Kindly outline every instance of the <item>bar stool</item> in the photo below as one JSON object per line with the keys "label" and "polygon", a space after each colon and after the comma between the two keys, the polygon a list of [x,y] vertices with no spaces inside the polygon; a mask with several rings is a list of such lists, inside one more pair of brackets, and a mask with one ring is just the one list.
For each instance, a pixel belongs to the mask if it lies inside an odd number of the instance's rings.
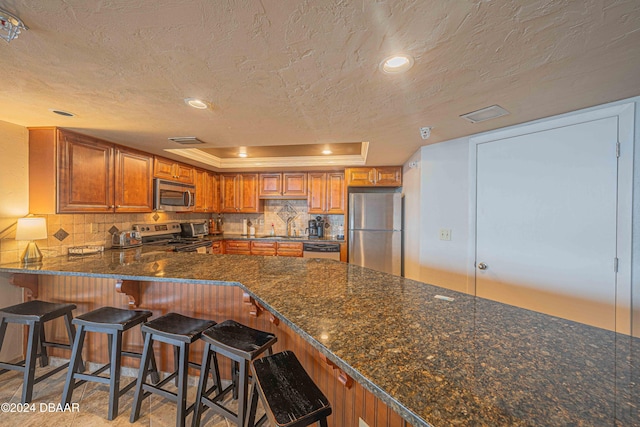
{"label": "bar stool", "polygon": [[[35,374],[36,366],[36,358],[40,358],[40,364],[42,368],[48,365],[48,356],[46,347],[52,347],[63,348],[71,350],[71,344],[74,340],[75,334],[75,329],[72,323],[72,310],[77,309],[75,304],[54,303],[36,300],[26,302],[0,309],[0,350],[3,345],[7,324],[12,323],[28,325],[28,336],[26,356],[24,360],[14,364],[0,362],[0,374],[13,370],[19,371],[24,373],[21,403],[28,403],[32,401],[33,386],[43,380],[68,367],[68,362],[36,378]],[[65,344],[45,341],[44,323],[64,316],[69,340],[69,345]],[[80,360],[78,366],[83,366]]]}
{"label": "bar stool", "polygon": [[[232,320],[226,320],[203,332],[202,338],[205,342],[202,363],[193,419],[193,427],[198,427],[202,414],[207,408],[211,408],[214,412],[234,422],[240,427],[244,427],[247,413],[247,402],[249,383],[249,363],[265,352],[272,355],[272,347],[277,340],[275,335],[248,327]],[[217,355],[222,355],[232,360],[232,384],[223,390],[220,381],[220,377],[217,362]],[[236,414],[219,402],[233,389],[233,397],[238,400],[238,410]],[[206,385],[211,367],[211,360],[214,360],[213,373],[215,384],[208,390]],[[209,395],[217,388],[217,393],[213,396]]]}
{"label": "bar stool", "polygon": [[274,427],[304,427],[319,422],[321,427],[327,427],[327,417],[333,412],[328,400],[308,375],[292,351],[285,351],[256,360],[252,363],[253,377],[253,389],[248,418],[247,427],[254,427],[258,396],[259,395],[266,413],[265,415]]}
{"label": "bar stool", "polygon": [[[187,408],[186,403],[187,393],[188,371],[189,366],[200,369],[200,365],[189,361],[189,346],[200,338],[202,332],[217,323],[213,321],[189,317],[176,313],[169,313],[142,325],[142,331],[146,334],[142,357],[141,365],[136,385],[130,421],[132,423],[138,419],[140,414],[141,402],[152,393],[158,394],[172,401],[177,403],[176,426],[184,427],[186,416],[193,410],[194,404]],[[160,341],[174,346],[174,363],[175,371],[155,386],[145,382],[149,361],[153,361],[153,341]],[[162,388],[167,383],[174,378],[178,392],[174,393]]]}
{"label": "bar stool", "polygon": [[[144,310],[129,310],[110,307],[102,307],[76,317],[72,322],[79,327],[72,347],[71,366],[68,372],[61,401],[63,407],[70,403],[74,389],[87,381],[96,382],[109,385],[109,399],[108,420],[113,420],[118,414],[118,405],[120,397],[135,385],[136,381],[132,381],[124,387],[120,388],[121,356],[140,358],[142,354],[122,350],[122,333],[142,323],[152,316],[152,312]],[[82,374],[78,370],[86,332],[95,332],[107,334],[109,351],[109,363],[88,374]],[[152,379],[157,382],[159,378],[155,363],[152,359]],[[109,377],[104,377],[99,374],[109,369]]]}

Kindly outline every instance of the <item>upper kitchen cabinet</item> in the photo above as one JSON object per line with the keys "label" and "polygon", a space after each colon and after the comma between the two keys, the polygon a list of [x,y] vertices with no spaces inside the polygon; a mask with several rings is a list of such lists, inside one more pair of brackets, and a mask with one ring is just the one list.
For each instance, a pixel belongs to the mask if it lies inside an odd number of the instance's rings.
{"label": "upper kitchen cabinet", "polygon": [[308,175],[308,212],[311,214],[344,214],[345,199],[344,174],[340,172],[310,172]]}
{"label": "upper kitchen cabinet", "polygon": [[30,213],[130,212],[150,212],[152,208],[152,156],[91,137],[56,128],[30,128],[29,136]]}
{"label": "upper kitchen cabinet", "polygon": [[362,168],[348,168],[345,170],[347,186],[366,186],[389,187],[398,187],[402,186],[402,168],[399,166],[390,166],[388,167]]}
{"label": "upper kitchen cabinet", "polygon": [[219,174],[220,186],[220,211],[228,213],[259,213],[261,208],[258,189],[259,181],[259,177],[257,173],[242,173],[238,174]]}
{"label": "upper kitchen cabinet", "polygon": [[300,172],[296,173],[288,172],[283,173],[263,173],[259,175],[259,198],[270,199],[278,198],[281,199],[303,199],[307,198],[307,173]]}
{"label": "upper kitchen cabinet", "polygon": [[195,212],[219,212],[218,180],[217,174],[207,171],[195,169],[196,200],[195,198]]}
{"label": "upper kitchen cabinet", "polygon": [[115,151],[115,212],[151,212],[153,209],[153,157],[145,153],[123,147],[116,146]]}
{"label": "upper kitchen cabinet", "polygon": [[195,171],[193,167],[161,157],[155,156],[154,159],[154,177],[188,184],[194,184],[195,180]]}

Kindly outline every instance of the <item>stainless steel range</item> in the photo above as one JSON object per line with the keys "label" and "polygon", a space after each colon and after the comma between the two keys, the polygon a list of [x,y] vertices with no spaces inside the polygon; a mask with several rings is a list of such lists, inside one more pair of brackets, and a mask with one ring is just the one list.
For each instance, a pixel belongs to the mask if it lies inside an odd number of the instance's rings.
{"label": "stainless steel range", "polygon": [[144,246],[158,246],[159,248],[166,247],[168,251],[183,252],[190,252],[207,253],[211,252],[212,242],[200,237],[185,237],[181,236],[183,228],[179,222],[172,222],[170,223],[155,223],[139,224],[133,225],[133,229],[139,232]]}

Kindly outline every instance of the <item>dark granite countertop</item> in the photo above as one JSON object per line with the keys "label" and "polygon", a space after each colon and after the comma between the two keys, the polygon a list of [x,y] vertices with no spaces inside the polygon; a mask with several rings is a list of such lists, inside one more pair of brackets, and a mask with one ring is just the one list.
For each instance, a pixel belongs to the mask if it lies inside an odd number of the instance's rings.
{"label": "dark granite countertop", "polygon": [[[113,251],[87,257],[60,257],[48,259],[36,267],[13,264],[0,265],[0,273],[26,273],[83,276],[240,286],[362,385],[380,398],[415,426],[563,426],[638,425],[638,391],[632,387],[638,376],[637,362],[630,357],[640,349],[637,341],[623,335],[344,263],[323,259],[169,253],[143,253],[139,251]],[[437,296],[448,296],[452,301],[441,299]]]}

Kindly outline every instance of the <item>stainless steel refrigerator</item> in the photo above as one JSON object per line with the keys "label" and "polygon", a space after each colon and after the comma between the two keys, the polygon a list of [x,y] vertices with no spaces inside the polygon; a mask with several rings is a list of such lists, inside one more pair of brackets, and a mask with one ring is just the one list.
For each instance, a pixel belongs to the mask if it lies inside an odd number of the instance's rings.
{"label": "stainless steel refrigerator", "polygon": [[349,263],[401,276],[403,272],[402,265],[402,194],[395,192],[368,192],[366,193],[349,193],[349,237],[348,241],[349,255]]}

